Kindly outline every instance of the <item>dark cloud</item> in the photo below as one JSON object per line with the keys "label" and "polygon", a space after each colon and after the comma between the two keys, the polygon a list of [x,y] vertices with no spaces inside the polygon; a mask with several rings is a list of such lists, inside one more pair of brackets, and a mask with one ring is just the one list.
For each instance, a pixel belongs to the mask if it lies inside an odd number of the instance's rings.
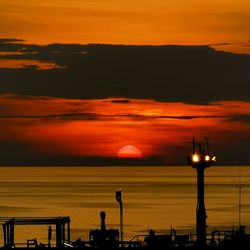
{"label": "dark cloud", "polygon": [[[250,135],[249,133],[245,133],[243,134],[239,132],[240,133],[232,133],[227,135],[227,139],[226,143],[221,146],[220,146],[216,144],[213,145],[214,152],[216,152],[217,159],[220,164],[221,165],[230,166],[238,166],[243,165],[248,166],[250,161],[250,156],[249,152],[250,144]],[[239,141],[238,137],[242,139]]]}
{"label": "dark cloud", "polygon": [[233,43],[226,42],[222,43],[218,43],[212,44],[208,44],[208,46],[225,46],[235,44]]}
{"label": "dark cloud", "polygon": [[0,119],[55,119],[76,120],[106,120],[111,121],[112,119],[124,117],[125,118],[133,120],[140,120],[159,119],[175,119],[188,120],[202,118],[223,118],[226,116],[191,116],[193,115],[187,116],[160,116],[148,115],[126,114],[122,114],[106,115],[95,113],[65,113],[63,114],[59,114],[37,115],[0,115]]}
{"label": "dark cloud", "polygon": [[29,44],[30,45],[26,45],[21,41],[23,40],[15,39],[10,39],[10,41],[7,40],[9,39],[1,39],[0,42],[0,51],[3,52],[14,52],[12,51],[18,52],[22,51],[23,52],[33,52],[33,53],[37,51],[41,46],[37,45],[33,45]]}
{"label": "dark cloud", "polygon": [[23,42],[26,40],[21,39],[11,38],[0,38],[0,43],[16,43]]}
{"label": "dark cloud", "polygon": [[[53,99],[55,98],[46,96],[42,96],[36,97],[38,96],[33,96],[17,95],[7,94],[2,96],[6,99],[15,100],[33,100],[35,101],[40,100],[44,101],[55,100]],[[73,103],[72,101],[71,104]]]}
{"label": "dark cloud", "polygon": [[226,116],[195,116],[189,115],[191,116],[158,116],[157,118],[173,119],[177,119],[188,120],[192,119],[205,118],[223,118]]}
{"label": "dark cloud", "polygon": [[52,44],[44,46],[24,44],[20,42],[15,43],[7,42],[0,43],[0,51],[23,51],[23,54],[2,55],[1,58],[35,60],[50,62],[65,68],[52,69],[40,71],[35,67],[30,67],[18,69],[0,69],[0,93],[13,93],[21,95],[37,95],[71,98],[87,99],[112,97],[135,98],[147,98],[164,101],[179,101],[192,103],[199,102],[208,103],[214,100],[250,100],[250,56],[216,51],[208,46],[134,46],[93,44],[89,45],[71,44]]}
{"label": "dark cloud", "polygon": [[228,42],[222,43],[208,44],[208,46],[216,47],[223,46],[232,46],[230,45],[235,46],[239,46],[246,47],[250,46],[250,42],[248,40],[247,42],[243,42],[233,43]]}
{"label": "dark cloud", "polygon": [[130,103],[130,100],[128,99],[120,99],[116,100],[111,100],[112,103]]}
{"label": "dark cloud", "polygon": [[76,120],[74,119],[81,120],[97,120],[101,115],[93,113],[67,113],[63,114],[58,114],[40,115],[3,115],[1,116],[0,114],[0,119],[55,119]]}
{"label": "dark cloud", "polygon": [[235,121],[239,121],[250,124],[250,115],[240,114],[242,115],[235,115],[231,117],[230,116],[230,120]]}

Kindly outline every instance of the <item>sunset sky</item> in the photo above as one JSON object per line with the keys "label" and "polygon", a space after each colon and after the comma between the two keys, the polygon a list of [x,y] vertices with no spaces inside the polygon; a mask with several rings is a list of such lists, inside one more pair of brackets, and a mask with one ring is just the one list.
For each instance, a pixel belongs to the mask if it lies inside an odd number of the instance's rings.
{"label": "sunset sky", "polygon": [[57,42],[62,43],[84,43],[133,44],[152,44],[157,45],[161,44],[204,45],[210,44],[221,50],[232,51],[244,53],[250,53],[250,2],[247,0],[216,0],[210,1],[188,0],[167,1],[163,0],[53,0],[0,0],[0,18],[1,22],[0,31],[0,37],[6,38],[12,37],[26,40],[29,43],[44,44]]}
{"label": "sunset sky", "polygon": [[[220,165],[250,165],[250,157],[250,2],[246,0],[201,1],[195,0],[170,1],[156,0],[56,0],[52,1],[24,0],[0,0],[0,165],[114,165],[118,164],[163,165],[184,165],[186,155],[191,147],[188,142],[195,136],[201,139],[205,136],[211,138],[212,148],[218,157]],[[120,151],[126,145],[135,146],[139,157],[129,160],[121,156]]]}
{"label": "sunset sky", "polygon": [[[46,156],[53,163],[62,162],[57,160],[58,156],[73,159],[69,162],[76,164],[81,162],[92,164],[93,159],[83,160],[84,157],[90,157],[117,158],[119,149],[127,145],[134,145],[139,149],[143,157],[152,163],[168,164],[185,163],[185,154],[189,153],[191,135],[196,135],[199,139],[205,134],[214,140],[212,144],[215,151],[219,154],[221,162],[238,164],[247,163],[248,156],[238,160],[239,155],[247,152],[247,143],[250,139],[249,134],[250,126],[249,122],[250,102],[230,101],[215,102],[205,106],[201,105],[185,104],[177,102],[171,103],[163,103],[151,100],[132,99],[128,100],[118,99],[78,100],[55,98],[30,98],[11,95],[3,95],[0,100],[2,114],[0,128],[2,132],[0,137],[5,156],[0,157],[4,161],[18,164],[17,160],[35,164],[47,162]],[[109,162],[102,159],[104,165]],[[74,157],[79,161],[74,162]],[[243,120],[248,117],[248,121]]]}

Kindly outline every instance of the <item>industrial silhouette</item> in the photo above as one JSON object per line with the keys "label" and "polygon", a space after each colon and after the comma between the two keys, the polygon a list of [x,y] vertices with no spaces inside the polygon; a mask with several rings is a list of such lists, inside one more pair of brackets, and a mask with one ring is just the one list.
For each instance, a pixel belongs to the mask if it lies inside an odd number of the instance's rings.
{"label": "industrial silhouette", "polygon": [[209,148],[209,143],[208,138],[204,138],[206,139],[205,147],[203,143],[197,143],[195,142],[195,138],[193,138],[193,150],[192,155],[187,157],[187,160],[190,165],[197,170],[197,197],[196,220],[196,227],[197,243],[200,249],[201,249],[205,248],[207,243],[206,240],[206,217],[207,217],[206,213],[204,197],[204,172],[206,168],[211,166],[215,161],[216,157],[212,155],[210,155]]}

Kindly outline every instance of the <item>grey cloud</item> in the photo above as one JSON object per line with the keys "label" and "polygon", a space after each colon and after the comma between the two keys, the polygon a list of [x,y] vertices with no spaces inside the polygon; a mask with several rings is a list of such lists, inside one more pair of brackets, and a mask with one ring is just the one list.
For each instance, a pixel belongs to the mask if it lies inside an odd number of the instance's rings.
{"label": "grey cloud", "polygon": [[143,120],[158,119],[173,119],[188,120],[202,118],[217,118],[226,117],[224,116],[154,116],[150,115],[128,114],[120,114],[106,115],[95,113],[65,113],[63,114],[59,114],[37,115],[0,115],[0,119],[53,119],[74,120],[110,120],[123,117],[129,119],[137,121]]}
{"label": "grey cloud", "polygon": [[33,67],[18,69],[0,69],[0,93],[13,93],[21,95],[52,96],[57,97],[81,99],[103,98],[115,96],[125,98],[142,98],[169,101],[188,102],[192,103],[199,102],[208,103],[215,100],[250,100],[250,80],[249,76],[250,60],[250,55],[242,55],[217,51],[207,46],[134,46],[91,44],[87,45],[73,44],[52,44],[44,46],[5,42],[0,44],[0,51],[21,51],[25,54],[13,55],[2,55],[4,58],[49,61],[64,68],[45,70],[41,71]]}
{"label": "grey cloud", "polygon": [[0,43],[16,43],[23,42],[26,40],[21,39],[11,38],[0,38]]}
{"label": "grey cloud", "polygon": [[118,100],[111,100],[112,103],[130,103],[130,100],[128,99],[122,99]]}
{"label": "grey cloud", "polygon": [[208,46],[225,46],[234,44],[235,43],[225,42],[223,43],[218,43],[212,44],[208,44]]}
{"label": "grey cloud", "polygon": [[243,122],[249,124],[250,124],[250,113],[249,115],[245,114],[241,114],[239,115],[235,115],[231,117],[230,116],[230,120],[234,121],[238,121]]}

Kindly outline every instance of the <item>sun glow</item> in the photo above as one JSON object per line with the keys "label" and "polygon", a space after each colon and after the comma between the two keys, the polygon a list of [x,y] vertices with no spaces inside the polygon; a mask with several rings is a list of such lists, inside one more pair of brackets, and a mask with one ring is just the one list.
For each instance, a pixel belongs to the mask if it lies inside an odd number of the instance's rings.
{"label": "sun glow", "polygon": [[[250,102],[230,101],[212,102],[206,105],[179,103],[159,102],[151,100],[135,99],[98,99],[89,100],[54,98],[31,96],[18,96],[10,95],[0,95],[0,128],[2,132],[0,136],[0,148],[9,148],[1,152],[1,162],[17,164],[30,162],[30,164],[39,164],[45,159],[53,164],[61,164],[58,156],[76,164],[88,164],[92,161],[115,164],[122,162],[113,158],[129,160],[134,164],[137,159],[154,162],[153,165],[162,162],[169,164],[176,163],[176,159],[183,159],[184,141],[194,134],[200,137],[208,133],[213,137],[217,137],[217,146],[226,150],[221,152],[226,156],[229,150],[224,145],[228,144],[232,134],[237,134],[231,147],[235,154],[235,143],[239,148],[237,152],[240,156],[246,148],[245,140],[249,138],[250,125],[247,119],[250,114]],[[151,110],[159,112],[153,115]],[[210,160],[214,161],[211,155]]]}
{"label": "sun glow", "polygon": [[117,154],[119,158],[141,158],[142,156],[142,154],[140,150],[136,147],[132,145],[127,145],[123,147],[118,151],[118,153]]}

